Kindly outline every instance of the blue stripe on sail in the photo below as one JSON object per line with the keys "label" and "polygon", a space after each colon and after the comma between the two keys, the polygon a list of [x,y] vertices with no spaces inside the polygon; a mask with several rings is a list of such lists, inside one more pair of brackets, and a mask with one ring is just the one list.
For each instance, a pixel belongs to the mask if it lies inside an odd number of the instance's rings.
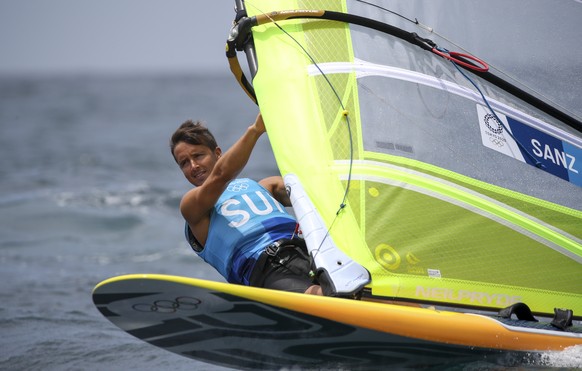
{"label": "blue stripe on sail", "polygon": [[570,182],[582,187],[582,149],[563,141],[563,147],[565,152],[570,156],[569,160],[570,160],[568,171]]}
{"label": "blue stripe on sail", "polygon": [[[577,159],[582,157],[582,150],[570,144],[520,122],[508,116],[507,121],[515,138],[522,143],[529,152],[538,161],[543,165],[542,169],[547,172],[578,185],[582,185],[582,177],[580,163]],[[521,151],[527,163],[534,166],[536,165],[533,159],[522,150]]]}

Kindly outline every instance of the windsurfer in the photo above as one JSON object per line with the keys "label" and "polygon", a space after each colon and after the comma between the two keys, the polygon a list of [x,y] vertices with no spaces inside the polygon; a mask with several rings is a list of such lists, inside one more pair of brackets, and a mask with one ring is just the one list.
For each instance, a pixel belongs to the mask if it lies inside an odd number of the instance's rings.
{"label": "windsurfer", "polygon": [[296,221],[284,208],[291,205],[281,176],[267,177],[259,182],[249,179],[237,177],[246,164],[258,139],[266,130],[260,112],[255,121],[229,150],[223,153],[210,131],[199,122],[185,121],[172,135],[170,143],[171,153],[186,178],[194,187],[183,196],[179,208],[186,221],[186,238],[195,252],[232,283],[296,292],[322,295],[322,289],[311,277],[311,264],[303,240],[296,237]]}

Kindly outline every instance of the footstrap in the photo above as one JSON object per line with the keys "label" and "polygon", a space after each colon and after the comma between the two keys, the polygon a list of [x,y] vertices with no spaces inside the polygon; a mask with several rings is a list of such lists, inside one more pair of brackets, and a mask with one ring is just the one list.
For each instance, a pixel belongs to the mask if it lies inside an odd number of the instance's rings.
{"label": "footstrap", "polygon": [[524,303],[516,303],[499,311],[499,317],[510,319],[514,313],[518,319],[521,320],[539,322],[533,315],[530,308]]}
{"label": "footstrap", "polygon": [[554,317],[551,323],[551,325],[560,329],[565,330],[573,325],[572,321],[573,315],[573,311],[569,309],[554,308]]}

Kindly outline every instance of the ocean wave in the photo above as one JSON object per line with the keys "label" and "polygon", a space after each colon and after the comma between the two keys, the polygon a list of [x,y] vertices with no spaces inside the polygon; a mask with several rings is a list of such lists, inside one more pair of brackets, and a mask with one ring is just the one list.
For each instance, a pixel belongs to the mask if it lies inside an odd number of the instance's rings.
{"label": "ocean wave", "polygon": [[112,185],[107,188],[95,188],[68,190],[49,190],[45,189],[35,190],[26,190],[19,192],[11,192],[0,195],[0,208],[6,208],[19,207],[23,205],[50,202],[54,203],[58,208],[78,207],[103,210],[103,209],[148,212],[153,208],[157,210],[166,209],[174,211],[178,210],[183,191],[169,190],[164,188],[151,186],[148,182],[144,181],[120,186]]}
{"label": "ocean wave", "polygon": [[101,265],[108,265],[115,262],[126,261],[129,263],[150,263],[160,261],[171,261],[174,256],[179,261],[183,260],[184,256],[191,257],[192,253],[186,249],[179,247],[178,248],[157,250],[142,252],[137,252],[132,251],[125,254],[121,253],[114,256],[110,254],[99,254],[88,258],[87,262],[92,264]]}
{"label": "ocean wave", "polygon": [[77,192],[67,191],[56,194],[54,198],[58,206],[63,207],[86,207],[98,209],[112,209],[138,211],[138,212],[147,213],[154,207],[157,211],[161,208],[174,210],[178,210],[181,194],[175,191],[169,191],[158,188],[154,188],[146,182],[141,182],[127,186],[126,189],[92,189],[86,192]]}

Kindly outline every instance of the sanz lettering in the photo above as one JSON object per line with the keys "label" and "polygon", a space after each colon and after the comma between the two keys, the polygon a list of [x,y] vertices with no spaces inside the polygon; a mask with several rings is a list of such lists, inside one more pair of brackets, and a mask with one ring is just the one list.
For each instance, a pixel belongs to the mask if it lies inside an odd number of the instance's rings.
{"label": "sanz lettering", "polygon": [[555,164],[555,165],[564,167],[564,168],[578,174],[578,170],[574,168],[576,160],[575,157],[567,153],[556,148],[553,148],[547,144],[541,144],[537,139],[532,139],[531,143],[533,147],[533,154],[545,160],[548,160]]}
{"label": "sanz lettering", "polygon": [[[232,220],[228,225],[233,228],[237,228],[247,223],[250,219],[251,215],[248,211],[237,206],[242,204],[238,199],[229,199],[221,205],[220,212],[223,216],[227,217]],[[260,203],[258,206],[247,194],[243,194],[241,197],[243,201],[251,212],[256,215],[267,215],[272,213],[277,208],[279,212],[283,212],[281,205],[270,195],[267,196],[259,191],[254,192],[260,198]]]}

